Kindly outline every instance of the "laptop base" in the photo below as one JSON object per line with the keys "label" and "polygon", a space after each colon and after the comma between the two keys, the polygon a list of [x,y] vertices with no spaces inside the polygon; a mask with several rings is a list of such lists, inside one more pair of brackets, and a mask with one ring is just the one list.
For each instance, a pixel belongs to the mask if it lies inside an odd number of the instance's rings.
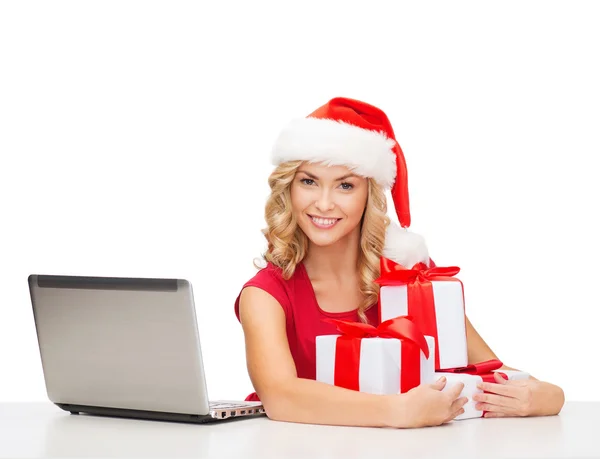
{"label": "laptop base", "polygon": [[75,415],[82,413],[111,417],[152,420],[201,424],[251,418],[261,416],[261,414],[222,418],[210,415],[200,415],[140,410],[93,406],[59,403],[55,403],[56,406]]}

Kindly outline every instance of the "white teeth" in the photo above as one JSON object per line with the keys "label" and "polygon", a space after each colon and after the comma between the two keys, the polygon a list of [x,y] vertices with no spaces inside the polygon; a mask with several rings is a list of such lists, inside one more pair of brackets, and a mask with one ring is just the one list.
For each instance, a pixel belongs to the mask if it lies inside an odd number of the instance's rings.
{"label": "white teeth", "polygon": [[330,226],[337,222],[337,219],[325,219],[313,217],[311,217],[313,221],[320,225]]}

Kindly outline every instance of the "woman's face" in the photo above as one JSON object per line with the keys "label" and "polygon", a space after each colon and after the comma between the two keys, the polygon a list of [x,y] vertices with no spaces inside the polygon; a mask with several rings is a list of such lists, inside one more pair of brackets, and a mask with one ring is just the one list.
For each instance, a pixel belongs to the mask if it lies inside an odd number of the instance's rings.
{"label": "woman's face", "polygon": [[326,166],[322,164],[305,162],[299,167],[291,186],[291,194],[292,208],[299,226],[313,243],[319,246],[325,246],[330,245],[343,238],[357,228],[364,212],[368,194],[368,182],[366,178],[353,174],[346,166]]}

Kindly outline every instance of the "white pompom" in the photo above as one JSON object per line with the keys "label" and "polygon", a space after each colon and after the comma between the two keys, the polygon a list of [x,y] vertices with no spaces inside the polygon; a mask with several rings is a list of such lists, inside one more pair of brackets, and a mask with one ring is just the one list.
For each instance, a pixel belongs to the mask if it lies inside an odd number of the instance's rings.
{"label": "white pompom", "polygon": [[422,262],[429,266],[429,256],[427,247],[424,238],[420,235],[410,232],[391,221],[386,230],[386,238],[383,252],[383,256],[407,268],[411,268],[417,263]]}

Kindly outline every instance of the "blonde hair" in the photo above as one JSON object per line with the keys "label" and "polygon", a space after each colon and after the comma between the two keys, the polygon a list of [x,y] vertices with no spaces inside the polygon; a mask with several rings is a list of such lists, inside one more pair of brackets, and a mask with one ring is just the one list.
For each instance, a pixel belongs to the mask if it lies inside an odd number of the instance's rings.
{"label": "blonde hair", "polygon": [[[271,192],[265,207],[265,218],[267,226],[262,232],[268,243],[267,250],[262,256],[264,260],[280,268],[284,279],[289,279],[294,274],[296,267],[305,257],[308,246],[308,238],[297,224],[291,205],[291,184],[302,161],[290,161],[277,166],[268,179]],[[364,298],[358,308],[358,316],[362,322],[367,322],[365,311],[378,302],[379,286],[374,282],[380,272],[379,264],[384,245],[386,228],[390,222],[387,212],[387,204],[383,188],[374,179],[368,178],[368,194],[366,208],[362,219],[358,265],[361,292]]]}

